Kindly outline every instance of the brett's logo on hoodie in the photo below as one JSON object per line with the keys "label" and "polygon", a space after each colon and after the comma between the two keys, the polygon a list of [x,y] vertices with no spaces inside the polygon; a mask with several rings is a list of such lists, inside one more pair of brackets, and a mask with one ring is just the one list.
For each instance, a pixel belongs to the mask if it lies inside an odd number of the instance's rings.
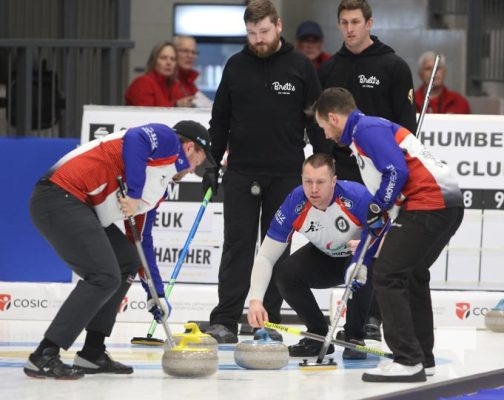
{"label": "brett's logo on hoodie", "polygon": [[377,77],[373,76],[367,77],[362,74],[358,76],[359,83],[362,87],[369,88],[373,88],[380,85],[380,81]]}
{"label": "brett's logo on hoodie", "polygon": [[285,95],[289,95],[292,93],[296,91],[295,85],[291,83],[287,82],[285,83],[281,83],[277,81],[276,81],[272,83],[272,89],[278,93],[276,94]]}

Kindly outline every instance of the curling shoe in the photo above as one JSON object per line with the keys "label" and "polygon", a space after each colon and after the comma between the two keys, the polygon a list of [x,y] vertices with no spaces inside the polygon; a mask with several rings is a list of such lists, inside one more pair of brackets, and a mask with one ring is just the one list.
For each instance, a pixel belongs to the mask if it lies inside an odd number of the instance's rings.
{"label": "curling shoe", "polygon": [[[292,357],[309,357],[318,356],[324,343],[306,338],[300,340],[297,344],[288,346],[289,355]],[[326,353],[326,354],[330,354],[334,352],[334,345],[330,344]]]}
{"label": "curling shoe", "polygon": [[107,352],[102,353],[95,361],[91,361],[83,357],[82,352],[78,351],[74,359],[74,368],[86,374],[110,373],[113,374],[129,374],[133,373],[133,368],[116,361],[115,361],[109,356]]}
{"label": "curling shoe", "polygon": [[424,366],[425,374],[427,376],[434,376],[436,373],[436,369],[435,362],[426,362],[422,365]]}
{"label": "curling shoe", "polygon": [[27,364],[24,368],[24,372],[27,376],[37,378],[51,378],[65,380],[75,380],[84,377],[84,373],[62,362],[59,353],[59,348],[55,347],[51,347],[43,350],[41,356],[34,353],[30,354]]}
{"label": "curling shoe", "polygon": [[[277,331],[275,329],[265,328],[271,340],[281,342],[283,342],[283,338],[281,334]],[[261,328],[255,328],[254,331],[254,335],[253,339],[255,340],[259,340],[263,338],[259,335],[256,335],[256,332]]]}
{"label": "curling shoe", "polygon": [[377,368],[371,369],[365,372],[362,376],[362,380],[366,382],[422,382],[426,381],[426,376],[424,368],[421,363],[411,366],[401,364],[391,361],[380,362]]}
{"label": "curling shoe", "polygon": [[[342,357],[344,360],[365,360],[367,357],[367,353],[363,352],[350,348],[345,348],[343,352]],[[364,341],[355,339],[351,339],[347,342],[354,344],[362,346],[366,345]]]}
{"label": "curling shoe", "polygon": [[365,325],[364,329],[365,331],[365,335],[364,339],[369,340],[382,341],[382,336],[380,326],[381,326],[381,322],[378,318],[370,317]]}
{"label": "curling shoe", "polygon": [[204,331],[211,336],[220,344],[233,344],[238,343],[238,336],[230,330],[225,326],[221,324],[212,324]]}

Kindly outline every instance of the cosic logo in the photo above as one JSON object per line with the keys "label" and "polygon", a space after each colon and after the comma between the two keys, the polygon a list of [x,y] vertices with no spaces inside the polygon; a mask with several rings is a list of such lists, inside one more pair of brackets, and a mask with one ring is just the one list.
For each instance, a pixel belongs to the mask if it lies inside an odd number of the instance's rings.
{"label": "cosic logo", "polygon": [[0,294],[0,311],[6,311],[10,308],[11,304],[11,295],[7,294]]}
{"label": "cosic logo", "polygon": [[0,294],[0,311],[6,311],[10,309],[45,309],[49,308],[49,299],[25,298],[14,298],[9,294]]}
{"label": "cosic logo", "polygon": [[472,316],[475,317],[483,316],[487,313],[488,309],[487,307],[472,307],[470,303],[464,302],[457,302],[456,305],[456,310],[455,310],[457,318],[461,320],[465,320]]}
{"label": "cosic logo", "polygon": [[147,301],[143,300],[139,301],[135,300],[129,300],[127,296],[122,300],[122,301],[118,309],[118,313],[123,313],[129,311],[136,312],[134,311],[141,310],[147,310],[148,308]]}
{"label": "cosic logo", "polygon": [[130,310],[134,311],[139,310],[147,310],[148,308],[147,301],[138,301],[134,300],[129,302],[129,306]]}

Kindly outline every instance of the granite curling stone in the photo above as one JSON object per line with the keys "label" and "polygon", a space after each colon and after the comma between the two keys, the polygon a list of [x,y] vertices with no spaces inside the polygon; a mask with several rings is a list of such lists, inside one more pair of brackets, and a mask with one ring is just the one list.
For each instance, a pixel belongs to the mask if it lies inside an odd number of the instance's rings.
{"label": "granite curling stone", "polygon": [[210,376],[218,370],[218,356],[215,350],[202,347],[193,347],[190,345],[198,341],[194,337],[186,336],[181,339],[179,344],[171,348],[166,349],[162,358],[162,367],[164,372],[168,375],[176,377],[182,377],[189,378]]}
{"label": "granite curling stone", "polygon": [[185,332],[183,333],[173,335],[176,345],[180,344],[180,343],[184,337],[186,338],[190,337],[191,338],[189,342],[186,342],[189,347],[200,347],[208,349],[213,351],[217,353],[218,349],[218,344],[217,340],[210,335],[201,332],[197,324],[193,322],[188,323],[184,324]]}
{"label": "granite curling stone", "polygon": [[234,359],[237,365],[245,369],[268,370],[280,369],[286,366],[289,360],[289,356],[288,347],[283,343],[279,341],[275,341],[271,339],[266,329],[260,329],[255,333],[261,337],[259,340],[247,340],[237,344],[234,353]]}
{"label": "granite curling stone", "polygon": [[492,331],[497,332],[504,332],[504,299],[501,299],[497,305],[497,306],[488,311],[485,315],[485,324],[486,328]]}

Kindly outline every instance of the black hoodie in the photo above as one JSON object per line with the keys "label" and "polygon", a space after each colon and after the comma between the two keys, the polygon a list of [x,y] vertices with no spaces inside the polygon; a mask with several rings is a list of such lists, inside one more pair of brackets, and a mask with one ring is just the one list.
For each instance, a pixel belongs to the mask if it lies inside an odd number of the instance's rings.
{"label": "black hoodie", "polygon": [[315,68],[307,57],[294,50],[293,46],[281,39],[282,44],[279,50],[267,58],[259,58],[245,45],[241,51],[233,55],[225,65],[222,78],[215,96],[209,130],[212,143],[211,149],[214,160],[220,160],[229,145],[229,152],[227,161],[229,169],[248,174],[261,174],[273,176],[299,175],[304,157],[304,136],[305,130],[315,151],[330,152],[328,141],[312,117],[308,117],[305,113],[319,96],[321,91]]}
{"label": "black hoodie", "polygon": [[[343,87],[349,90],[354,97],[358,108],[365,114],[382,117],[397,123],[415,133],[416,127],[416,114],[414,100],[413,80],[410,68],[404,60],[396,54],[392,48],[384,44],[375,36],[370,36],[374,43],[359,54],[352,54],[343,43],[341,49],[322,65],[319,70],[319,76],[323,89],[330,87]],[[337,173],[340,178],[360,180],[360,175],[354,159],[350,159],[346,149],[335,147],[334,153],[337,163]],[[350,163],[357,174],[357,179],[353,176],[342,176],[341,171]]]}

